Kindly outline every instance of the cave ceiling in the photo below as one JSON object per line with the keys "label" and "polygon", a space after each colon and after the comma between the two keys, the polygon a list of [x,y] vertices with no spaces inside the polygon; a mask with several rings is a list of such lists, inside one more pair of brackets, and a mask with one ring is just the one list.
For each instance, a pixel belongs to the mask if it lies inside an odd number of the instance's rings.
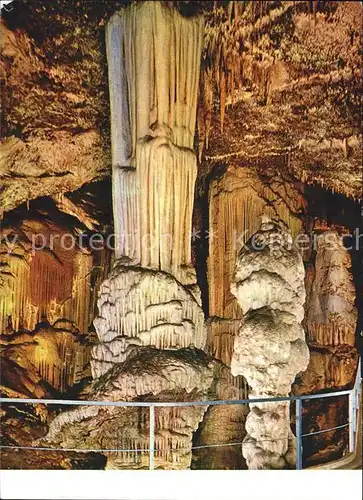
{"label": "cave ceiling", "polygon": [[[320,1],[316,2],[176,2],[182,14],[186,16],[199,10],[205,12],[205,33],[199,94],[197,145],[199,152],[199,183],[216,166],[231,164],[242,168],[253,166],[258,171],[280,171],[304,183],[315,184],[357,200],[362,195],[362,172],[360,148],[360,73],[359,40],[361,11],[359,2]],[[108,177],[111,170],[109,123],[109,102],[104,34],[105,24],[112,13],[128,2],[116,1],[99,3],[83,0],[71,5],[63,0],[51,1],[14,0],[11,10],[3,12],[1,25],[2,145],[0,164],[0,216],[27,200],[73,191],[88,182]]]}

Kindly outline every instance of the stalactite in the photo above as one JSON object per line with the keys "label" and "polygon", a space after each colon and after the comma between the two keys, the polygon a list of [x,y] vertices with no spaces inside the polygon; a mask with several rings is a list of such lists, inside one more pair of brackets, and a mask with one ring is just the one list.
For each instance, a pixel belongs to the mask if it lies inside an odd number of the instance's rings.
{"label": "stalactite", "polygon": [[[90,275],[93,264],[93,259],[90,253],[77,247],[70,249],[63,248],[61,244],[61,238],[64,233],[60,232],[53,241],[52,248],[31,247],[31,238],[37,233],[42,236],[38,243],[49,242],[53,229],[34,221],[24,223],[20,231],[16,233],[17,239],[14,248],[9,249],[2,245],[4,249],[2,271],[4,292],[0,296],[0,334],[15,332],[22,328],[30,331],[34,331],[38,323],[45,320],[54,325],[59,320],[65,319],[71,322],[83,333],[87,332],[89,323]],[[29,239],[25,238],[23,234],[27,234]],[[3,269],[9,270],[5,274]]]}
{"label": "stalactite", "polygon": [[[234,100],[235,82],[239,88],[242,82],[248,80],[259,89],[261,96],[266,98],[269,85],[269,74],[275,63],[274,57],[258,48],[254,39],[262,36],[270,26],[277,22],[293,6],[293,2],[284,2],[276,8],[267,9],[263,2],[259,2],[260,7],[259,12],[255,10],[256,4],[252,1],[250,5],[239,2],[228,2],[227,12],[223,12],[223,7],[216,8],[214,15],[206,24],[206,30],[203,57],[206,63],[203,69],[204,74],[202,78],[202,83],[205,78],[207,71],[212,78],[209,83],[213,100],[213,89],[218,90],[219,102],[220,125],[223,132],[226,103]],[[208,110],[212,107],[213,101],[206,106],[207,101],[200,107],[201,121],[205,120],[208,115]],[[197,128],[207,130],[207,122],[203,126],[200,122]],[[256,57],[258,50],[263,62],[257,61]],[[201,89],[201,93],[206,92],[205,84]],[[232,20],[232,11],[234,15]],[[226,16],[229,21],[225,20]]]}
{"label": "stalactite", "polygon": [[224,72],[222,72],[220,80],[220,120],[221,132],[223,132],[224,120],[225,115],[226,99],[226,91],[227,93],[226,84],[226,77]]}
{"label": "stalactite", "polygon": [[[30,246],[28,242],[16,242],[15,246],[9,250],[2,241],[0,254],[1,258],[0,275],[1,279],[0,286],[0,316],[1,334],[10,333],[15,330],[16,331],[21,328],[27,328],[34,316],[34,309],[30,308],[29,298],[30,292],[30,256],[29,254]],[[11,241],[11,234],[7,236]]]}
{"label": "stalactite", "polygon": [[[298,249],[292,245],[292,238],[279,224],[266,218],[262,223],[261,228],[239,253],[236,267],[235,280],[232,290],[238,300],[244,316],[238,333],[235,340],[231,367],[232,375],[243,374],[251,388],[250,397],[287,396],[296,375],[307,368],[309,357],[309,352],[305,340],[305,335],[301,324],[304,314],[305,289],[304,284],[304,265]],[[291,433],[290,426],[289,403],[252,403],[246,422],[247,435],[241,447],[249,469],[269,469],[284,468],[292,459],[292,452],[289,447]]]}

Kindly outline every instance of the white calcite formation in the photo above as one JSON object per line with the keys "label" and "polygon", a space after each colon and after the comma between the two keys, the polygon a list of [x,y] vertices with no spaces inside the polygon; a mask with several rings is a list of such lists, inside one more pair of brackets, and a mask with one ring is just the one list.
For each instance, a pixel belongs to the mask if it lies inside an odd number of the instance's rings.
{"label": "white calcite formation", "polygon": [[99,315],[94,321],[99,341],[93,349],[91,365],[94,378],[101,376],[115,364],[124,362],[137,346],[151,346],[161,349],[178,349],[191,346],[203,349],[206,341],[206,335],[203,311],[191,293],[169,274],[159,271],[129,267],[118,265],[102,284],[98,304]]}
{"label": "white calcite formation", "polygon": [[202,16],[183,17],[177,10],[161,2],[144,2],[132,4],[114,15],[107,25],[106,36],[111,107],[113,179],[113,198],[116,238],[116,257],[136,265],[168,271],[185,284],[195,282],[195,274],[191,264],[191,225],[195,182],[197,174],[197,160],[193,150],[196,120],[197,101],[204,22]]}
{"label": "white calcite formation", "polygon": [[349,251],[345,248],[337,231],[329,230],[316,237],[317,249],[314,269],[311,267],[307,283],[308,295],[306,317],[306,324],[309,343],[321,346],[355,345],[355,336],[357,320],[357,310],[355,306],[356,293],[351,270],[352,265]]}
{"label": "white calcite formation", "polygon": [[[281,224],[265,218],[259,231],[247,243],[238,254],[234,284],[232,290],[237,299],[243,313],[240,329],[235,339],[231,370],[234,375],[243,374],[251,388],[250,398],[280,396],[287,396],[297,374],[306,369],[309,361],[309,353],[301,323],[304,315],[304,304],[305,298],[303,261],[298,249],[293,246],[291,237]],[[290,422],[289,403],[252,403],[246,423],[247,436],[243,444],[243,454],[250,469],[267,469],[284,468],[292,459]]]}
{"label": "white calcite formation", "polygon": [[294,237],[298,234],[302,226],[301,221],[296,215],[304,207],[304,202],[301,192],[291,183],[277,175],[268,177],[266,174],[262,179],[253,168],[229,166],[223,176],[214,178],[210,186],[209,199],[209,218],[211,225],[209,244],[208,274],[209,282],[209,298],[210,316],[229,319],[241,319],[242,313],[239,303],[231,292],[231,285],[235,271],[237,257],[239,250],[259,228],[262,215],[284,221]]}

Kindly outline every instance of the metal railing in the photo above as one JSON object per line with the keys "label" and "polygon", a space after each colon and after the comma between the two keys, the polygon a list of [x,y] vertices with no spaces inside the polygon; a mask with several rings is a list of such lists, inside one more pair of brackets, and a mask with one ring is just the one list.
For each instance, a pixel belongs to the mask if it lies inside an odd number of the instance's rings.
{"label": "metal railing", "polygon": [[[236,400],[196,401],[180,402],[140,402],[106,401],[66,400],[42,399],[0,398],[0,404],[39,404],[69,406],[129,407],[149,407],[149,448],[145,450],[103,449],[74,449],[45,447],[9,445],[0,445],[0,450],[5,448],[61,451],[94,452],[121,452],[140,451],[149,453],[149,469],[153,471],[155,463],[155,407],[179,407],[202,406],[232,405],[270,402],[296,402],[296,469],[300,471],[303,467],[303,438],[314,435],[331,431],[342,428],[349,427],[349,452],[353,453],[356,448],[356,438],[358,430],[357,419],[359,404],[359,396],[361,388],[361,361],[359,361],[355,383],[353,389],[319,394],[300,395],[285,397],[255,398]],[[302,417],[303,401],[326,398],[333,398],[348,395],[349,401],[349,419],[348,423],[319,431],[303,434]],[[191,449],[208,448],[227,446],[242,445],[242,441],[237,443],[228,443],[207,445],[191,447]]]}

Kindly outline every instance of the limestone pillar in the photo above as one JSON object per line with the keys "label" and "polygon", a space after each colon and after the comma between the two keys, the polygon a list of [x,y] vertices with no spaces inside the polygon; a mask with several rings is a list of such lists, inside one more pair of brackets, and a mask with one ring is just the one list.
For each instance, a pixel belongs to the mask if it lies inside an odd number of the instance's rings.
{"label": "limestone pillar", "polygon": [[191,224],[197,166],[196,156],[193,149],[196,121],[197,100],[204,25],[202,16],[183,17],[176,8],[161,2],[141,2],[129,6],[114,15],[107,25],[107,48],[111,109],[113,180],[113,199],[116,240],[116,258],[143,267],[162,270],[172,274],[185,284],[195,283],[195,274],[191,264]]}

